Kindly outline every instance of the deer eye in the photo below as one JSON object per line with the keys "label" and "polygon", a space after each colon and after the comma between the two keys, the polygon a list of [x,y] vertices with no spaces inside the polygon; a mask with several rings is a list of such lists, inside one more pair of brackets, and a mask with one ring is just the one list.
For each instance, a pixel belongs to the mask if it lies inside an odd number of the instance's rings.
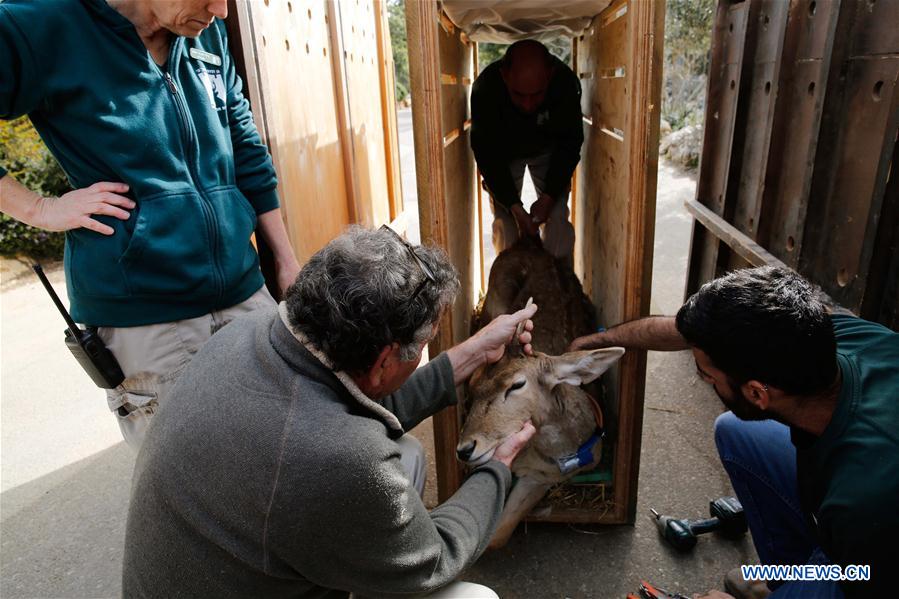
{"label": "deer eye", "polygon": [[505,396],[507,398],[511,392],[520,389],[524,387],[526,383],[526,380],[522,380],[511,385],[509,389],[506,391]]}

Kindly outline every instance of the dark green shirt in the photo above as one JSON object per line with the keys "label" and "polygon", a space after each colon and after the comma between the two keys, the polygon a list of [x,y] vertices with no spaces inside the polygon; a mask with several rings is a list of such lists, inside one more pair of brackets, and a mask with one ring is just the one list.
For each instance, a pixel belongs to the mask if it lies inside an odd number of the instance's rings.
{"label": "dark green shirt", "polygon": [[793,438],[797,451],[800,498],[817,531],[820,544],[832,563],[842,565],[870,565],[872,582],[868,585],[843,584],[847,596],[893,596],[892,588],[895,576],[899,571],[899,334],[880,325],[847,315],[835,314],[832,319],[837,343],[837,355],[843,379],[837,407],[824,433],[818,439],[794,429]]}

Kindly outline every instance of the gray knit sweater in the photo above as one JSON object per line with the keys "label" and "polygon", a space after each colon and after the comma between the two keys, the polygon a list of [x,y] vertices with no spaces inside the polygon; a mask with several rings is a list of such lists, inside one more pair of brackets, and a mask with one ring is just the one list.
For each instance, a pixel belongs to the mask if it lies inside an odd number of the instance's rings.
{"label": "gray knit sweater", "polygon": [[[151,424],[137,461],[127,526],[123,574],[124,597],[344,597],[349,591],[369,597],[428,592],[451,581],[483,551],[497,524],[512,477],[506,466],[493,460],[475,471],[450,500],[428,513],[400,465],[398,448],[393,439],[403,433],[392,419],[362,404],[295,338],[272,307],[236,320],[216,334],[198,353]],[[443,354],[415,373],[399,391],[381,402],[406,430],[456,400],[451,364]]]}

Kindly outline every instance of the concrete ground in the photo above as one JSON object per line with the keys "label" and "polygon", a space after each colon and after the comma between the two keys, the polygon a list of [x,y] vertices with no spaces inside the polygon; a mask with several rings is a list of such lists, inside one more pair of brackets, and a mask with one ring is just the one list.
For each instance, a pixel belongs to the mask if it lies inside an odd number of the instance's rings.
{"label": "concrete ground", "polygon": [[[63,322],[26,265],[4,260],[0,274],[0,524],[0,597],[112,597],[120,595],[120,573],[125,521],[134,456],[121,440],[102,393],[86,378],[62,343]],[[494,587],[501,597],[622,597],[638,588],[641,578],[671,590],[691,593],[721,586],[721,577],[730,567],[757,561],[749,538],[734,542],[707,535],[690,555],[679,555],[662,544],[648,515],[650,506],[666,514],[695,518],[706,516],[709,500],[732,492],[714,449],[711,424],[722,409],[713,392],[697,379],[689,353],[650,354],[647,379],[637,521],[635,526],[579,526],[535,524],[520,527],[506,549],[484,555],[463,577]],[[691,222],[681,203],[693,194],[693,179],[664,164],[660,168],[652,312],[673,314],[681,300]],[[401,156],[405,172],[412,163],[409,114],[400,112]],[[51,280],[64,297],[64,280],[58,266],[49,268]],[[404,174],[405,195],[415,197],[414,175]],[[419,428],[426,446],[433,445],[427,426]],[[434,503],[433,484],[425,500]]]}

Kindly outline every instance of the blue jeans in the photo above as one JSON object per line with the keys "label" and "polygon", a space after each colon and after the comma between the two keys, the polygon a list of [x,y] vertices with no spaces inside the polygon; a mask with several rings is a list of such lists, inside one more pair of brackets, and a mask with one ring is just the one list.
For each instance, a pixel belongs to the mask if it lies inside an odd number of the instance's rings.
{"label": "blue jeans", "polygon": [[[715,440],[719,456],[745,512],[753,541],[762,564],[781,565],[823,564],[829,563],[807,523],[800,506],[797,478],[795,446],[791,443],[789,427],[772,420],[758,421],[742,421],[731,412],[725,412],[715,421]],[[809,598],[824,599],[836,599],[844,597],[838,583],[830,581],[793,581],[784,583],[773,582],[768,585],[774,590],[771,597],[778,599]]]}

